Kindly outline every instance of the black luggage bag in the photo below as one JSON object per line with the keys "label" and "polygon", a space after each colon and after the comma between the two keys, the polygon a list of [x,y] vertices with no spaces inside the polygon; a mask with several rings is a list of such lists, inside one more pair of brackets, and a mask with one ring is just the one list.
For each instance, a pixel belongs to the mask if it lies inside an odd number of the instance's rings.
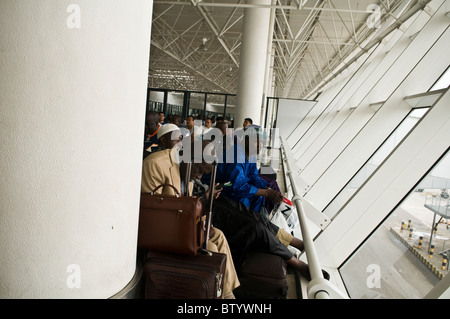
{"label": "black luggage bag", "polygon": [[288,286],[287,281],[287,264],[282,258],[276,255],[263,252],[254,251],[250,251],[245,254],[242,263],[238,272],[239,280],[241,285],[235,291],[236,298],[249,299],[256,299],[260,298],[269,299],[286,299],[287,297]]}

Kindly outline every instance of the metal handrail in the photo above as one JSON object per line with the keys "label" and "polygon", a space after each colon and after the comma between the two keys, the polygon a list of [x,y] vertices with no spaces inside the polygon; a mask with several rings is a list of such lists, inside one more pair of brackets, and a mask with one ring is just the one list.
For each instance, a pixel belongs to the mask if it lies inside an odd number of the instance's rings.
{"label": "metal handrail", "polygon": [[299,220],[302,237],[304,244],[304,249],[308,263],[311,277],[311,280],[307,288],[308,296],[317,299],[330,299],[335,297],[340,298],[345,298],[345,295],[341,292],[328,281],[324,279],[319,260],[312,237],[308,228],[308,224],[303,202],[303,198],[299,193],[295,181],[294,174],[291,170],[288,156],[282,139],[280,136],[281,149],[284,154],[284,161],[287,169],[286,174],[289,178],[293,194],[292,201],[295,205]]}
{"label": "metal handrail", "polygon": [[[292,170],[291,172],[289,161],[285,155],[285,160],[287,170],[287,174],[290,180],[292,191],[294,195],[292,201],[296,207],[296,209],[298,216],[304,244],[304,250],[306,254],[308,262],[311,278],[312,280],[317,279],[324,279],[313,241],[308,229],[306,217],[302,201],[302,198],[297,191]],[[329,299],[329,294],[325,291],[321,291],[313,297],[320,299]],[[281,140],[281,147],[284,153],[286,154],[282,137]]]}

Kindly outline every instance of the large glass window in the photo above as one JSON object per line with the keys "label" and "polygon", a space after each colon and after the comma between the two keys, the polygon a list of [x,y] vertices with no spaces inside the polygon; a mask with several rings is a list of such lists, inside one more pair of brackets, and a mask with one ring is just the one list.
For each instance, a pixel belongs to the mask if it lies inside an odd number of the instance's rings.
{"label": "large glass window", "polygon": [[450,84],[450,67],[448,67],[445,72],[441,75],[437,82],[431,87],[430,91],[443,89],[447,88]]}
{"label": "large glass window", "polygon": [[444,276],[448,275],[448,264],[443,261],[448,260],[450,249],[450,215],[447,208],[450,204],[448,193],[450,185],[450,156],[449,151],[420,183],[363,244],[339,269],[349,294],[351,298],[398,298],[423,298]]}
{"label": "large glass window", "polygon": [[226,106],[226,110],[225,119],[231,122],[230,127],[234,127],[235,123],[234,122],[234,118],[236,105],[236,101],[237,99],[235,95],[227,95]]}
{"label": "large glass window", "polygon": [[224,117],[231,126],[234,119],[234,113],[236,102],[236,96],[228,94],[209,93],[182,91],[172,91],[157,89],[148,89],[148,95],[147,110],[165,113],[167,120],[173,115],[180,115],[184,122],[188,115],[193,115],[197,125],[202,125],[207,117]]}
{"label": "large glass window", "polygon": [[205,115],[204,113],[205,101],[205,93],[199,93],[191,92],[190,95],[189,106],[189,110],[188,115],[192,115],[195,117],[193,118],[202,117],[202,119]]}
{"label": "large glass window", "polygon": [[407,117],[402,122],[382,145],[372,156],[366,163],[346,185],[325,209],[324,212],[327,216],[332,217],[337,213],[350,198],[369,177],[384,160],[422,117],[429,108],[419,108],[411,111]]}
{"label": "large glass window", "polygon": [[166,94],[162,91],[153,91],[153,90],[149,92],[148,99],[148,110],[150,111],[163,112],[164,110],[164,94]]}
{"label": "large glass window", "polygon": [[212,118],[213,116],[217,118],[218,117],[222,117],[224,116],[225,104],[225,95],[209,94],[207,95],[206,110],[206,117],[208,117]]}
{"label": "large glass window", "polygon": [[166,113],[166,117],[170,117],[172,115],[178,115],[182,117],[184,115],[183,114],[184,92],[168,92],[167,100]]}

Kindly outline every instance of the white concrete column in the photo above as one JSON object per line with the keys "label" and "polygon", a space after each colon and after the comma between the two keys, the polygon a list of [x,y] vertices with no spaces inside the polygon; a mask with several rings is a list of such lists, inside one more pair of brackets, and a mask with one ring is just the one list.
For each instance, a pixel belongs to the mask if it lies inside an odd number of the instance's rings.
{"label": "white concrete column", "polygon": [[[259,124],[263,125],[265,123],[260,123],[261,113],[261,106],[263,102],[264,87],[265,81],[267,52],[267,48],[269,33],[271,8],[252,7],[250,8],[245,8],[244,12],[242,36],[242,41],[240,54],[238,88],[237,91],[237,106],[235,111],[234,124],[235,128],[240,128],[245,118],[249,117],[253,119],[254,124]],[[272,0],[247,0],[246,4],[270,5]]]}
{"label": "white concrete column", "polygon": [[0,298],[108,298],[120,291],[133,277],[136,265],[136,248],[142,157],[142,147],[153,1],[141,0],[77,0],[71,1],[49,0],[0,0],[0,149]]}

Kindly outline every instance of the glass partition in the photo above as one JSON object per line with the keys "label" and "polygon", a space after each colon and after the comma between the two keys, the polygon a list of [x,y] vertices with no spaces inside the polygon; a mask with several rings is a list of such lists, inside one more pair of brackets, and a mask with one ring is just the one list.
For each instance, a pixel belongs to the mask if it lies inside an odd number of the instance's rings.
{"label": "glass partition", "polygon": [[419,108],[411,111],[408,115],[376,152],[372,156],[366,163],[346,185],[332,201],[323,211],[329,217],[335,216],[342,207],[359,188],[370,176],[375,170],[384,160],[422,117],[429,108]]}
{"label": "glass partition", "polygon": [[377,229],[339,269],[349,294],[351,298],[387,298],[391,299],[408,298],[422,298],[444,277],[448,275],[448,260],[450,252],[450,213],[445,209],[450,203],[448,193],[450,185],[450,157],[447,153],[422,180],[418,185],[389,216]]}

